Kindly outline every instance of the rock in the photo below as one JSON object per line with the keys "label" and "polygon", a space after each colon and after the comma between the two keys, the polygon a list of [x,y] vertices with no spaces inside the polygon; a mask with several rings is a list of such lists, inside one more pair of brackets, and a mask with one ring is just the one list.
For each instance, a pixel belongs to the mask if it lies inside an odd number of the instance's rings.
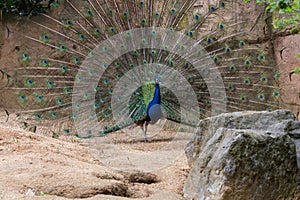
{"label": "rock", "polygon": [[150,184],[159,182],[159,181],[158,177],[155,174],[151,173],[140,172],[136,172],[134,173],[130,173],[130,174],[128,178],[129,182],[134,183],[141,183]]}
{"label": "rock", "polygon": [[300,66],[300,58],[295,56],[300,52],[300,34],[294,34],[289,36],[281,37],[276,37],[274,40],[274,56],[278,67],[278,71],[280,71],[281,76],[278,83],[279,83],[281,104],[280,106],[290,110],[294,113],[300,121],[300,89],[299,85],[300,81],[300,76],[296,74],[290,74],[295,68]]}
{"label": "rock", "polygon": [[45,189],[47,195],[59,196],[62,197],[75,199],[73,198],[86,198],[93,197],[100,194],[111,195],[115,196],[128,197],[131,195],[128,189],[128,186],[123,183],[110,183],[112,184],[100,185],[88,185],[88,184],[80,186],[76,186],[68,184],[55,186],[56,187],[50,188],[47,192]]}
{"label": "rock", "polygon": [[30,196],[35,196],[35,192],[34,189],[30,189],[32,188],[28,189],[25,195]]}
{"label": "rock", "polygon": [[184,194],[186,198],[202,199],[280,199],[293,197],[294,193],[297,189],[297,181],[299,170],[297,166],[296,147],[298,139],[297,138],[300,134],[300,123],[296,121],[295,116],[289,111],[279,110],[272,112],[245,112],[229,113],[202,120],[199,124],[199,129],[190,143],[186,146],[186,152],[191,169],[184,188]]}
{"label": "rock", "polygon": [[259,112],[255,111],[249,111],[230,113],[226,113],[219,115],[215,117],[208,118],[201,120],[197,127],[199,127],[197,133],[193,137],[191,141],[186,145],[185,152],[190,166],[192,166],[194,160],[199,154],[205,146],[209,139],[215,134],[216,130],[222,127],[232,129],[246,129],[264,131],[270,132],[274,135],[278,134],[281,135],[289,134],[294,141],[296,145],[297,153],[299,153],[298,164],[300,169],[300,145],[296,144],[299,142],[296,141],[298,137],[300,138],[300,122],[297,120],[292,112],[287,110],[277,110],[272,112],[264,111]]}

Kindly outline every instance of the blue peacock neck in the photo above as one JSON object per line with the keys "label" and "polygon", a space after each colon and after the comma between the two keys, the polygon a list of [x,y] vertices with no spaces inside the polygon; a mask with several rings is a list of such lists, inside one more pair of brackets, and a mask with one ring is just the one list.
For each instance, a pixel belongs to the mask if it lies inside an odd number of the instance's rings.
{"label": "blue peacock neck", "polygon": [[154,123],[159,119],[160,119],[161,115],[161,107],[160,109],[161,99],[160,88],[159,83],[156,83],[154,95],[152,100],[151,101],[148,105],[146,115],[147,113],[146,120],[146,121],[150,122],[150,121]]}
{"label": "blue peacock neck", "polygon": [[159,83],[156,83],[155,89],[154,96],[151,102],[151,103],[156,104],[160,104],[161,103],[161,99],[160,88]]}

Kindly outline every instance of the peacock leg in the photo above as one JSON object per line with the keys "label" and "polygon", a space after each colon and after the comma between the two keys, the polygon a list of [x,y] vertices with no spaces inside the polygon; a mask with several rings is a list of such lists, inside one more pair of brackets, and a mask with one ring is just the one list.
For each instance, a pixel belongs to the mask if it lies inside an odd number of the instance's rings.
{"label": "peacock leg", "polygon": [[145,121],[143,125],[144,139],[145,142],[150,142],[151,141],[147,136],[147,127],[149,123],[146,121]]}

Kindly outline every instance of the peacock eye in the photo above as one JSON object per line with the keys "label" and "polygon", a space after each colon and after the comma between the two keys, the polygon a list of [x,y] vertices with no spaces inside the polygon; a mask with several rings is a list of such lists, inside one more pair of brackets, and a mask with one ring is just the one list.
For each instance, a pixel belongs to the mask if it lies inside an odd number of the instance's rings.
{"label": "peacock eye", "polygon": [[259,94],[258,97],[258,99],[262,101],[265,100],[265,96],[263,94]]}
{"label": "peacock eye", "polygon": [[250,65],[251,64],[249,60],[246,60],[245,63],[245,65]]}
{"label": "peacock eye", "polygon": [[174,8],[173,7],[170,11],[171,14],[175,14],[176,13],[176,9]]}
{"label": "peacock eye", "polygon": [[108,68],[108,65],[107,64],[103,64],[103,68],[106,68],[104,69]]}
{"label": "peacock eye", "polygon": [[90,10],[89,9],[88,14],[89,16],[93,16],[93,12]]}
{"label": "peacock eye", "polygon": [[240,47],[246,46],[245,45],[244,41],[240,41],[239,44]]}

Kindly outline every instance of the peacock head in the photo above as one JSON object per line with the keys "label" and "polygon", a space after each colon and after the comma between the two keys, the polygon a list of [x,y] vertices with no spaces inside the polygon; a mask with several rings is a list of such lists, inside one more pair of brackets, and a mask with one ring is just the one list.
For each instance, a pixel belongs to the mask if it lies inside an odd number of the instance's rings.
{"label": "peacock head", "polygon": [[156,84],[159,84],[161,82],[161,78],[159,77],[157,77],[155,81]]}

